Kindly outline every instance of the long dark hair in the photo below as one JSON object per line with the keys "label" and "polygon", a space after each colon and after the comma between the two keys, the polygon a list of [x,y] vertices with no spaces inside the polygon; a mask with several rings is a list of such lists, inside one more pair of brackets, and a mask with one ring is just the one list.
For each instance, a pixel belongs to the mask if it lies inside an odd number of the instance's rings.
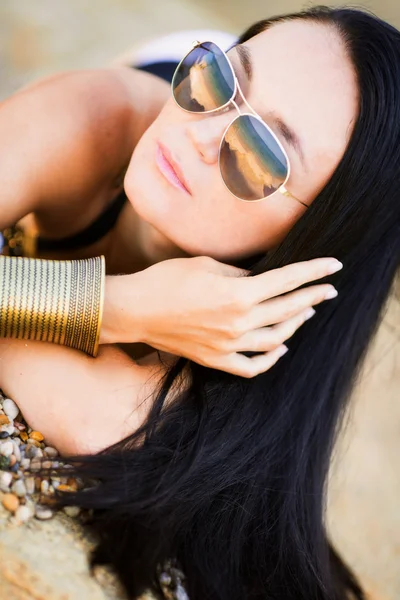
{"label": "long dark hair", "polygon": [[[253,379],[243,379],[181,359],[170,368],[143,428],[100,454],[68,458],[78,475],[93,482],[91,489],[63,496],[62,502],[94,509],[93,524],[101,538],[92,563],[111,563],[132,599],[148,588],[159,592],[157,569],[170,559],[176,560],[186,575],[189,600],[342,600],[346,597],[364,598],[358,584],[329,543],[324,523],[325,485],[333,446],[353,384],[369,343],[381,319],[400,262],[400,33],[368,12],[320,7],[295,14],[262,21],[249,28],[239,39],[239,44],[284,19],[307,19],[336,28],[341,35],[357,74],[360,98],[359,113],[349,145],[332,178],[279,247],[252,265],[252,275],[314,257],[333,256],[343,261],[344,269],[330,279],[339,290],[339,297],[318,307],[317,313],[289,342],[289,352],[269,371]],[[164,402],[169,389],[185,371],[191,384],[172,402]]]}

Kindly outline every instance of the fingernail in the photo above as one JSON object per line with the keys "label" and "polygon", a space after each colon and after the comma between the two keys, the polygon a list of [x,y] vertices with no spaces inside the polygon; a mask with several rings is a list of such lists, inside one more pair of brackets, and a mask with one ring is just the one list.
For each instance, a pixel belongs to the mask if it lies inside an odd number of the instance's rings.
{"label": "fingernail", "polygon": [[332,274],[342,269],[343,268],[343,264],[339,261],[335,259],[335,260],[330,263],[327,270],[329,274]]}
{"label": "fingernail", "polygon": [[316,313],[316,311],[311,307],[305,311],[305,317],[304,315],[305,320],[308,320],[313,317]]}
{"label": "fingernail", "polygon": [[288,348],[286,345],[283,345],[279,347],[278,352],[278,356],[281,357],[288,352],[289,349]]}
{"label": "fingernail", "polygon": [[326,293],[325,298],[326,299],[332,299],[338,296],[338,291],[334,288],[332,288]]}

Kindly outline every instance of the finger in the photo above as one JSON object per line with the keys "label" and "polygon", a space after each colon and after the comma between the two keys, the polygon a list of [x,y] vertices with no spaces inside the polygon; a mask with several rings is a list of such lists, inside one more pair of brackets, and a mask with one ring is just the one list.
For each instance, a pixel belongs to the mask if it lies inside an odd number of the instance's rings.
{"label": "finger", "polygon": [[277,362],[289,349],[283,345],[271,351],[249,358],[241,354],[233,353],[225,357],[218,368],[218,369],[246,378],[251,378],[263,372],[267,371],[274,366]]}
{"label": "finger", "polygon": [[269,300],[264,301],[253,308],[248,317],[248,325],[247,330],[263,327],[280,323],[286,321],[307,308],[320,304],[321,302],[335,298],[338,294],[336,289],[331,285],[326,284],[322,285],[312,286]]}
{"label": "finger", "polygon": [[320,258],[318,259],[291,264],[281,268],[272,270],[256,276],[244,278],[238,282],[243,294],[247,293],[247,298],[251,297],[254,304],[265,300],[291,291],[305,284],[330,275],[340,270],[344,266],[340,262],[333,258]]}
{"label": "finger", "polygon": [[277,325],[270,327],[263,327],[250,331],[238,339],[231,341],[232,351],[239,352],[249,351],[256,352],[265,352],[273,350],[282,344],[287,340],[308,320],[315,315],[316,310],[311,307],[293,317]]}
{"label": "finger", "polygon": [[240,268],[225,264],[224,266],[224,270],[223,275],[230,277],[241,278],[247,277],[249,275],[250,271],[242,268]]}
{"label": "finger", "polygon": [[244,277],[250,273],[248,270],[241,268],[236,267],[216,260],[210,257],[202,256],[191,259],[201,263],[205,268],[216,274],[228,277],[235,277],[237,278]]}

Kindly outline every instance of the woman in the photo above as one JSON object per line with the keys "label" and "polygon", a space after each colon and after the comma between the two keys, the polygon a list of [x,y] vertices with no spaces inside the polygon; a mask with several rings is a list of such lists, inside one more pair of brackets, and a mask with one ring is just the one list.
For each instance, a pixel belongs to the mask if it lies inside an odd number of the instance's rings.
{"label": "woman", "polygon": [[[94,362],[67,348],[19,340],[4,340],[0,374],[0,386],[19,402],[29,422],[42,429],[50,415],[60,417],[64,451],[81,453],[72,461],[79,475],[100,481],[88,491],[66,496],[63,502],[96,508],[95,522],[102,537],[95,561],[113,563],[132,598],[148,587],[158,591],[157,568],[170,558],[178,561],[186,576],[190,599],[334,599],[364,596],[354,579],[329,545],[323,523],[324,488],[333,442],[353,382],[386,303],[399,264],[400,244],[400,206],[397,196],[400,143],[400,33],[375,17],[358,11],[320,8],[255,24],[238,39],[248,49],[233,48],[228,52],[244,95],[234,98],[240,109],[245,101],[277,132],[289,156],[291,167],[287,197],[278,193],[263,202],[239,203],[231,191],[254,193],[218,167],[218,148],[233,115],[225,110],[209,114],[189,113],[185,98],[169,99],[158,115],[138,112],[133,124],[118,94],[114,125],[123,126],[124,138],[137,142],[125,178],[125,190],[134,210],[126,205],[108,247],[103,240],[90,249],[91,255],[104,252],[111,272],[127,272],[137,259],[136,287],[123,277],[109,279],[102,341],[130,342],[121,338],[121,318],[131,332],[140,322],[125,309],[131,298],[139,308],[142,331],[136,338],[168,352],[172,361],[150,360],[138,367],[113,347],[106,347]],[[60,125],[60,149],[32,162],[31,172],[6,179],[19,205],[7,204],[8,220],[33,210],[17,186],[39,180],[42,163],[55,177],[38,194],[36,217],[42,236],[54,234],[54,225],[62,217],[70,229],[83,208],[77,190],[84,179],[86,196],[96,196],[80,225],[89,223],[104,201],[105,185],[111,186],[131,148],[105,118],[103,98],[97,98],[95,79],[86,114],[96,114],[91,127],[103,127],[103,146],[83,120]],[[173,356],[191,356],[190,343],[202,336],[185,328],[187,316],[173,310],[178,298],[165,285],[188,278],[181,306],[200,305],[211,284],[217,301],[223,297],[219,263],[196,262],[203,275],[190,279],[195,259],[160,262],[167,258],[199,255],[235,264],[245,259],[253,277],[235,281],[235,292],[241,287],[242,301],[224,304],[236,315],[236,328],[224,354],[261,362],[245,379],[237,364],[213,364],[211,368]],[[238,353],[269,349],[253,316],[265,308],[262,325],[284,321],[287,340],[289,309],[271,298],[330,273],[326,262],[319,262],[319,273],[293,264],[324,256],[341,259],[345,267],[332,278],[340,297],[324,304],[289,342],[289,352],[271,368],[266,358],[244,356]],[[119,441],[99,454],[82,454],[86,449],[74,446],[67,429],[77,422],[73,404],[83,403],[83,428],[101,429],[90,450],[119,436]],[[66,128],[88,136],[86,147],[61,153]],[[164,163],[167,144],[186,168],[176,182]],[[326,286],[293,292],[301,295],[304,309],[326,297]],[[110,412],[110,398],[119,416],[138,406],[123,432]],[[102,156],[108,174],[99,186],[101,169],[89,169],[93,156]],[[262,182],[265,196],[278,185],[274,177]],[[196,102],[204,105],[211,92],[200,87]],[[278,276],[293,266],[282,291]],[[61,377],[65,380],[65,400],[54,383]],[[159,289],[163,291],[164,314],[157,313]],[[166,313],[174,336],[163,334]],[[162,144],[157,167],[153,159],[158,141]],[[152,80],[161,98],[165,88]],[[39,89],[36,99],[31,95],[31,110],[40,99]],[[32,380],[40,386],[32,398]],[[124,311],[118,322],[118,306]]]}

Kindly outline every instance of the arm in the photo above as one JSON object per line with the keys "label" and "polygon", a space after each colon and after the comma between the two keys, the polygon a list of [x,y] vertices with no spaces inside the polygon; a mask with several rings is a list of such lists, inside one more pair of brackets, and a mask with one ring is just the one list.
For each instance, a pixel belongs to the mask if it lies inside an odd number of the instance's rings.
{"label": "arm", "polygon": [[0,388],[16,402],[30,426],[42,432],[47,442],[64,454],[94,453],[122,439],[135,431],[145,420],[158,386],[158,374],[162,376],[164,365],[155,357],[143,364],[133,361],[122,351],[113,346],[103,346],[96,361],[75,350],[42,342],[22,340],[0,339]]}

